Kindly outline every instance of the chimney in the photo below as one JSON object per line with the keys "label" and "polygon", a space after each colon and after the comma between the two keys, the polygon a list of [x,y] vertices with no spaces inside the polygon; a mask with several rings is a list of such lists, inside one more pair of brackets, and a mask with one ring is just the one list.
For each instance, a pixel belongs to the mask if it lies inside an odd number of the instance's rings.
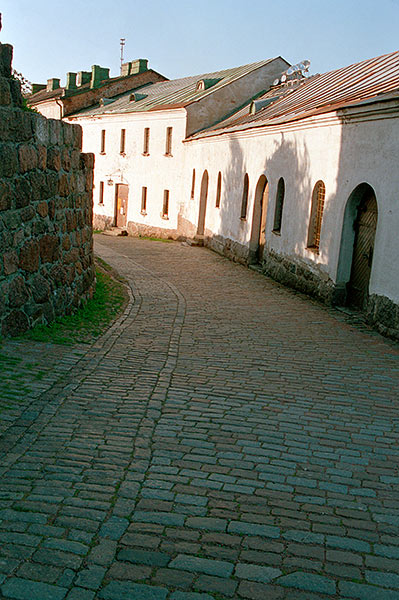
{"label": "chimney", "polygon": [[138,59],[122,64],[121,71],[121,76],[127,76],[144,72],[148,70],[148,59]]}
{"label": "chimney", "polygon": [[46,89],[47,92],[53,91],[60,88],[60,79],[58,78],[52,78],[47,80],[47,84]]}
{"label": "chimney", "polygon": [[137,59],[131,62],[131,67],[130,74],[136,74],[144,72],[148,70],[148,59]]}
{"label": "chimney", "polygon": [[90,82],[91,80],[91,72],[79,71],[77,77],[77,85],[80,86]]}
{"label": "chimney", "polygon": [[45,84],[41,84],[33,83],[32,86],[32,94],[34,94],[47,88]]}
{"label": "chimney", "polygon": [[69,90],[73,90],[77,88],[76,83],[77,73],[72,72],[68,72],[66,76],[66,89]]}
{"label": "chimney", "polygon": [[102,81],[109,79],[109,68],[104,68],[97,65],[93,65],[92,68],[90,87],[92,88],[96,88]]}

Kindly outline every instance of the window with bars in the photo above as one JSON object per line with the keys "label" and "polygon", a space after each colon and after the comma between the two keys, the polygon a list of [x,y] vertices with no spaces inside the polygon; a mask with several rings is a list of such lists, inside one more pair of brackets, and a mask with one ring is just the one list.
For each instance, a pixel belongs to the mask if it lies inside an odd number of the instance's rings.
{"label": "window with bars", "polygon": [[247,217],[248,196],[249,184],[249,179],[248,174],[245,174],[243,186],[243,190],[241,208],[241,214],[240,216],[241,220],[245,220]]}
{"label": "window with bars", "polygon": [[163,201],[162,214],[162,218],[166,219],[168,218],[169,210],[169,190],[164,190]]}
{"label": "window with bars", "polygon": [[325,198],[325,185],[322,181],[318,181],[314,188],[312,196],[312,203],[308,234],[308,238],[307,247],[318,252],[319,250],[321,229]]}
{"label": "window with bars", "polygon": [[166,131],[166,136],[165,151],[165,155],[167,156],[171,156],[172,154],[172,132],[173,128],[172,127],[168,127]]}
{"label": "window with bars", "polygon": [[120,144],[120,154],[124,155],[125,154],[126,136],[126,131],[125,129],[121,129]]}
{"label": "window with bars", "polygon": [[142,186],[141,207],[141,214],[146,215],[147,213],[147,187]]}
{"label": "window with bars", "polygon": [[99,204],[102,205],[104,204],[104,182],[102,181],[100,181],[99,188]]}
{"label": "window with bars", "polygon": [[105,146],[106,134],[106,130],[101,130],[101,137],[100,148],[100,152],[101,154],[105,154]]}
{"label": "window with bars", "polygon": [[280,233],[281,229],[283,209],[284,198],[285,194],[285,183],[283,178],[280,178],[278,182],[276,197],[273,231],[275,233]]}
{"label": "window with bars", "polygon": [[194,199],[195,189],[195,169],[193,169],[192,178],[191,193],[190,198],[193,199]]}
{"label": "window with bars", "polygon": [[216,200],[215,204],[216,208],[220,208],[221,194],[222,179],[222,175],[220,171],[218,174],[217,185],[216,196]]}
{"label": "window with bars", "polygon": [[143,151],[143,155],[148,156],[149,154],[149,148],[150,132],[150,128],[145,128],[144,131]]}

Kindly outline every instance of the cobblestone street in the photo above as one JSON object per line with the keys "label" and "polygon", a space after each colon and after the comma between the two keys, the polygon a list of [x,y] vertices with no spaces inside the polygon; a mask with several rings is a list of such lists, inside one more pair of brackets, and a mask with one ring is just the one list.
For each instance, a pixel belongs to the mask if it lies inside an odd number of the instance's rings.
{"label": "cobblestone street", "polygon": [[[15,409],[0,414],[0,588],[2,598],[21,600],[236,600],[399,599],[399,346],[362,325],[354,324],[343,313],[323,307],[253,271],[200,247],[100,235],[95,237],[96,253],[124,276],[131,286],[131,301],[122,317],[93,346],[62,350],[19,341],[4,342],[3,354],[43,354],[43,373],[36,379],[25,369],[20,373],[25,387]],[[7,402],[18,400],[18,390],[10,390]]]}

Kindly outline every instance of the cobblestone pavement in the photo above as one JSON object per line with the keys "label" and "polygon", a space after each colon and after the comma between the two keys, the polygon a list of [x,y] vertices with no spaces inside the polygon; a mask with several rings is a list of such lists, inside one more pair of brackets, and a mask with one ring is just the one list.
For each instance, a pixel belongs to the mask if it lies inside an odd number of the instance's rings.
{"label": "cobblestone pavement", "polygon": [[[399,346],[366,329],[348,323],[342,315],[322,307],[260,275],[202,248],[96,235],[97,253],[130,281],[133,300],[116,324],[88,350],[67,351],[57,359],[58,350],[47,348],[46,363],[54,366],[32,383],[34,391],[6,423],[1,440],[0,531],[0,589],[3,598],[22,600],[206,600],[215,599],[292,600],[335,598],[369,600],[399,599]],[[4,352],[21,351],[20,341],[7,343]]]}

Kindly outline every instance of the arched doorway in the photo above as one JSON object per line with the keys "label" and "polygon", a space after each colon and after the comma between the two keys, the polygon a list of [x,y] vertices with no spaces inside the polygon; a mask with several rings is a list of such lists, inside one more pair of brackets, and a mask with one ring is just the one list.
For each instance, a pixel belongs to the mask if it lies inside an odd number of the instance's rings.
{"label": "arched doorway", "polygon": [[268,182],[265,175],[261,175],[256,186],[253,213],[251,235],[249,249],[249,264],[255,264],[261,262],[263,257],[266,238],[266,223],[268,202],[269,188]]}
{"label": "arched doorway", "polygon": [[207,200],[208,190],[208,184],[209,178],[207,170],[205,170],[202,177],[201,184],[200,195],[199,214],[197,230],[197,235],[204,235]]}
{"label": "arched doorway", "polygon": [[346,304],[362,310],[366,307],[369,291],[369,284],[371,273],[375,239],[378,217],[378,208],[375,193],[372,187],[365,182],[356,187],[350,196],[345,211],[340,256],[337,277],[337,282],[346,283]]}

